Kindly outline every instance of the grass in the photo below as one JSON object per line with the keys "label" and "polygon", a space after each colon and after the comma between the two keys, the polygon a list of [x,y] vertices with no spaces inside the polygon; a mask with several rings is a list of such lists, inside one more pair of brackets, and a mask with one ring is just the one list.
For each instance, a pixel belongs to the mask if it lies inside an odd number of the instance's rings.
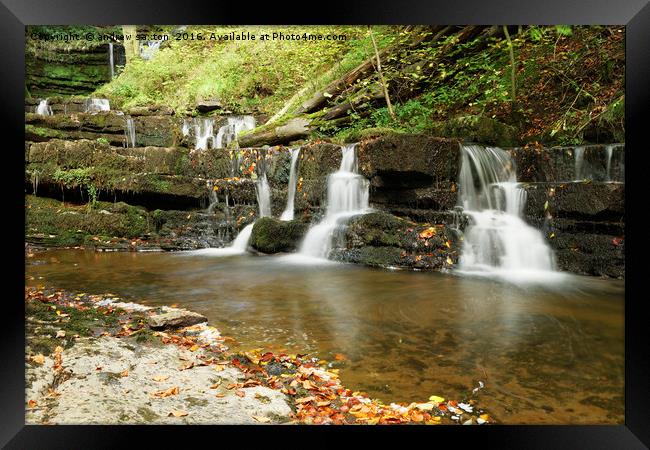
{"label": "grass", "polygon": [[[365,27],[344,26],[232,27],[210,27],[190,26],[185,32],[203,36],[203,40],[172,40],[149,61],[134,59],[116,79],[99,89],[96,94],[109,97],[115,106],[124,109],[152,104],[165,104],[182,113],[193,109],[198,101],[216,98],[229,110],[240,113],[255,111],[270,115],[276,112],[303,87],[304,94],[292,100],[296,105],[317,90],[355,66],[372,54],[372,48]],[[309,41],[259,40],[260,34],[278,32],[286,33],[335,35],[344,34],[348,39],[336,41]],[[254,41],[221,41],[208,39],[212,34],[219,35],[233,31],[254,33],[258,38]],[[389,27],[378,27],[376,31],[380,46],[389,45],[395,29]]]}

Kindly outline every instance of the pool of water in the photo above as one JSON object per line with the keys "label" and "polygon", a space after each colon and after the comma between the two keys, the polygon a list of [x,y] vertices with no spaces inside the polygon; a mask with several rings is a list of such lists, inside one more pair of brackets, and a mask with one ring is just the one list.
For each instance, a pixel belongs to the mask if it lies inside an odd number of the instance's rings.
{"label": "pool of water", "polygon": [[236,338],[235,349],[264,348],[310,354],[337,363],[345,386],[365,392],[385,402],[425,401],[431,395],[460,399],[470,394],[480,381],[486,385],[475,397],[500,423],[622,423],[624,419],[624,282],[569,276],[540,285],[515,285],[488,279],[438,273],[381,270],[342,264],[304,264],[291,258],[244,255],[217,257],[199,253],[102,253],[74,250],[49,250],[27,259],[27,285],[43,285],[92,293],[110,293],[149,305],[178,305],[204,314],[223,334]]}

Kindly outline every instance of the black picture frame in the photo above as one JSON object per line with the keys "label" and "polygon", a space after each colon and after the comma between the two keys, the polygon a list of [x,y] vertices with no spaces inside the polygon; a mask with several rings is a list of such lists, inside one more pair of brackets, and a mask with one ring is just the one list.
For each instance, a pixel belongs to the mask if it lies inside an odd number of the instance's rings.
{"label": "black picture frame", "polygon": [[[7,223],[16,226],[5,232],[5,245],[4,284],[6,293],[2,297],[0,358],[3,368],[0,374],[0,444],[9,448],[128,448],[144,437],[149,447],[170,444],[175,436],[190,444],[200,437],[225,444],[223,438],[227,433],[245,446],[273,443],[275,434],[287,432],[292,437],[280,445],[311,445],[319,440],[316,433],[331,445],[345,445],[349,437],[377,437],[386,445],[393,438],[406,445],[415,445],[415,434],[437,446],[445,437],[464,447],[474,444],[510,448],[554,448],[627,449],[646,448],[650,445],[649,338],[643,307],[645,302],[644,283],[648,266],[644,256],[648,254],[648,233],[643,226],[643,214],[647,210],[644,185],[647,153],[646,121],[650,100],[650,0],[627,0],[623,2],[578,0],[571,2],[556,0],[521,2],[514,0],[463,0],[458,2],[418,0],[314,3],[308,2],[271,2],[254,6],[231,2],[197,1],[188,4],[166,0],[135,2],[131,0],[100,1],[96,0],[0,0],[2,81],[0,85],[3,121],[6,126],[3,157],[9,159],[2,172],[6,188],[3,203]],[[24,247],[24,174],[19,169],[24,158],[24,71],[25,25],[63,24],[132,24],[437,24],[525,24],[626,25],[626,200],[625,387],[625,425],[613,426],[382,427],[257,427],[91,426],[25,426],[24,421],[24,309],[18,298],[24,285]],[[267,437],[251,436],[251,431],[272,435]]]}

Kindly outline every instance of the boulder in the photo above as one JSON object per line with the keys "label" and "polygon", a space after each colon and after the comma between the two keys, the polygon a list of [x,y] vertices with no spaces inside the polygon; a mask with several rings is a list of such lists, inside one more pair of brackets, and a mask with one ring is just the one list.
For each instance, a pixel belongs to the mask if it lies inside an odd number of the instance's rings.
{"label": "boulder", "polygon": [[268,254],[282,252],[289,252],[297,250],[303,237],[306,233],[309,225],[298,220],[288,221],[283,221],[270,217],[263,217],[256,221],[252,231],[251,240],[251,246],[258,251]]}
{"label": "boulder", "polygon": [[186,327],[205,322],[207,322],[207,318],[200,314],[186,310],[174,309],[163,313],[154,315],[148,318],[148,324],[151,329],[156,330],[172,329]]}
{"label": "boulder", "polygon": [[208,100],[204,100],[197,103],[196,108],[200,113],[205,113],[223,108],[222,102],[217,99],[210,99]]}

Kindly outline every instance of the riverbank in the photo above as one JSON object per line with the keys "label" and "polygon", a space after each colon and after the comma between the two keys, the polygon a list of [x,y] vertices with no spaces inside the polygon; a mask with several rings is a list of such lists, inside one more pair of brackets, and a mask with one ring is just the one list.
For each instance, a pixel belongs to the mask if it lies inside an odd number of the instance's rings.
{"label": "riverbank", "polygon": [[[353,392],[342,385],[331,363],[304,355],[277,354],[261,349],[233,352],[228,349],[229,337],[223,336],[199,314],[173,307],[152,307],[122,302],[113,294],[95,295],[43,288],[25,288],[27,341],[26,362],[26,423],[31,424],[261,424],[388,424],[411,423],[436,424],[482,424],[494,422],[477,404],[477,399],[449,400],[434,395],[420,403],[385,405],[360,392]],[[483,388],[482,383],[474,390],[473,397]]]}

